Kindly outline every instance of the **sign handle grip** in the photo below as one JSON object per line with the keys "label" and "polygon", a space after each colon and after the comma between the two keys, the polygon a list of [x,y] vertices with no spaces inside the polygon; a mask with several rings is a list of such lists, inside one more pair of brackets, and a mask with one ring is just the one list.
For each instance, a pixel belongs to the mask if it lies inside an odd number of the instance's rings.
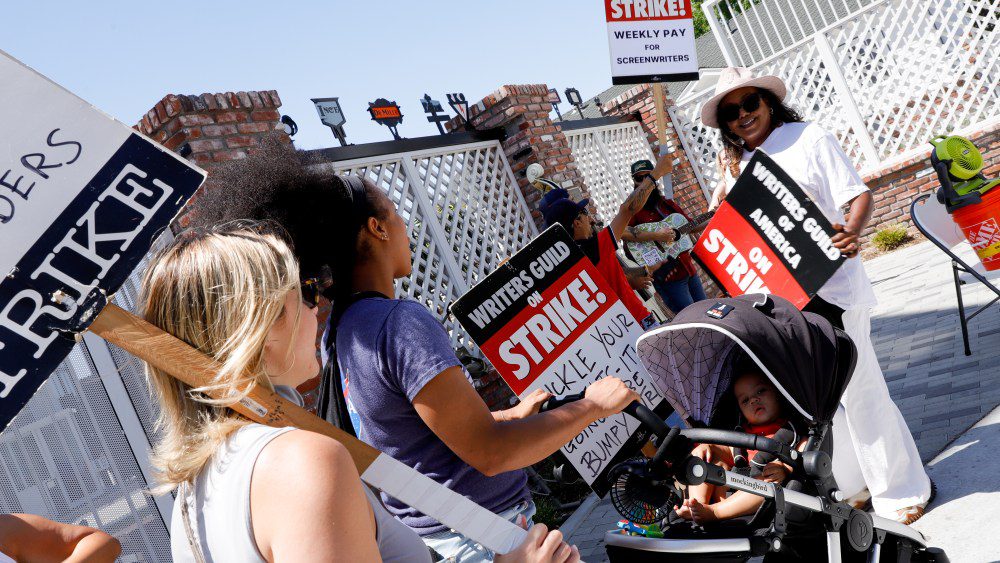
{"label": "sign handle grip", "polygon": [[667,125],[664,88],[662,82],[657,82],[652,85],[655,111],[655,122],[657,130],[657,138],[659,145],[659,152],[658,157],[666,153],[667,142],[666,131]]}
{"label": "sign handle grip", "polygon": [[[499,553],[507,553],[522,542],[527,532],[509,521],[502,518],[339,429],[274,392],[258,387],[250,392],[246,399],[229,407],[253,421],[273,427],[294,427],[328,436],[346,447],[363,480],[397,498],[403,499],[417,509]],[[165,371],[173,377],[195,388],[210,384],[215,376],[214,361],[177,338],[109,302],[90,326],[92,332],[137,357]]]}
{"label": "sign handle grip", "polygon": [[[89,330],[133,355],[165,371],[173,377],[195,388],[212,384],[214,377],[213,360],[172,335],[165,332],[110,302],[92,323]],[[248,400],[232,405],[232,409],[258,423],[276,427],[293,426],[328,436],[343,444],[348,450],[360,474],[378,457],[380,452],[302,408],[286,400],[276,393],[262,388],[255,388],[249,395]]]}

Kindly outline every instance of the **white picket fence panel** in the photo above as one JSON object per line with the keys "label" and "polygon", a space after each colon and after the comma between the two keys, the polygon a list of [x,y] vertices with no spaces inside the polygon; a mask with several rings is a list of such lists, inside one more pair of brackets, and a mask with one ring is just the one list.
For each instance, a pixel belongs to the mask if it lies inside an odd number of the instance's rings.
{"label": "white picket fence panel", "polygon": [[598,218],[606,224],[617,214],[620,205],[632,190],[633,185],[630,173],[630,164],[641,159],[655,159],[646,134],[638,122],[608,125],[564,131],[577,166],[590,193],[590,197],[597,209]]}
{"label": "white picket fence panel", "polygon": [[499,142],[490,141],[421,151],[393,154],[362,159],[319,164],[318,168],[341,174],[355,174],[369,179],[386,192],[408,225],[413,261],[413,274],[397,282],[396,292],[399,297],[406,296],[425,305],[448,329],[454,347],[464,346],[475,354],[477,350],[465,331],[448,313],[449,305],[498,267],[501,262],[525,246],[538,232]]}
{"label": "white picket fence panel", "polygon": [[[784,79],[790,92],[786,101],[806,118],[832,132],[862,173],[874,171],[891,162],[904,160],[927,148],[928,141],[938,134],[962,133],[1000,118],[1000,6],[993,0],[883,0],[869,3],[793,45],[787,46],[751,66],[756,74],[773,74]],[[681,100],[669,112],[703,188],[711,189],[720,180],[715,155],[723,144],[717,130],[705,127],[699,118],[702,105],[714,94],[711,88]],[[759,0],[745,15],[764,14],[775,5],[793,0]],[[734,40],[724,32],[716,35],[722,45]],[[738,65],[747,61],[731,53]],[[843,0],[829,0],[831,5]]]}
{"label": "white picket fence panel", "polygon": [[872,4],[875,0],[706,0],[701,7],[727,61],[732,66],[743,66],[748,67],[777,53]]}

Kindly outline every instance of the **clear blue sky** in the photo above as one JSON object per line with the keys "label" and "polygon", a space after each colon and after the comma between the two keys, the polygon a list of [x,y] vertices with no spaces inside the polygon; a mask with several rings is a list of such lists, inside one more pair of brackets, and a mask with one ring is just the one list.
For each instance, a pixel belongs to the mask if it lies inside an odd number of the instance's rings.
{"label": "clear blue sky", "polygon": [[610,86],[610,67],[602,1],[598,0],[467,0],[363,2],[298,0],[280,2],[158,1],[74,1],[12,0],[4,3],[4,26],[0,48],[130,126],[166,94],[276,89],[283,100],[282,112],[294,118],[301,128],[295,142],[300,148],[317,148],[337,145],[331,131],[320,123],[310,98],[339,96],[347,118],[348,141],[359,143],[391,139],[388,129],[371,122],[366,103],[382,96],[400,103],[405,117],[398,131],[406,138],[437,134],[435,126],[427,122],[418,101],[425,92],[440,100],[448,112],[446,92],[463,92],[472,103],[506,83],[545,83],[561,91],[575,86],[586,99]]}

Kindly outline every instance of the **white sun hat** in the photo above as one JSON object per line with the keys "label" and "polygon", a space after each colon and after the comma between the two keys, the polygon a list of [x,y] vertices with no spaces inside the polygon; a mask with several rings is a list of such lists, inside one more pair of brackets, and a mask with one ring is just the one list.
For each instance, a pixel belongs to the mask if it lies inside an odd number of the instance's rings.
{"label": "white sun hat", "polygon": [[729,93],[737,89],[745,87],[756,87],[768,90],[775,94],[779,100],[784,100],[788,90],[780,77],[770,75],[755,77],[749,69],[742,67],[727,67],[721,71],[716,87],[715,95],[704,104],[701,110],[701,119],[703,124],[710,127],[719,128],[717,117],[718,106],[722,99]]}

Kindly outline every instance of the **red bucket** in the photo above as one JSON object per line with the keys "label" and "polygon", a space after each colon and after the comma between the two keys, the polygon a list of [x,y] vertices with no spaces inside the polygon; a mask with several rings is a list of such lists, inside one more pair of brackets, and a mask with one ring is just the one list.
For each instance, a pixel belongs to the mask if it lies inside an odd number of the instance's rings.
{"label": "red bucket", "polygon": [[1000,270],[1000,189],[991,189],[983,195],[980,203],[959,208],[952,213],[952,218],[959,227],[979,257],[986,270]]}

